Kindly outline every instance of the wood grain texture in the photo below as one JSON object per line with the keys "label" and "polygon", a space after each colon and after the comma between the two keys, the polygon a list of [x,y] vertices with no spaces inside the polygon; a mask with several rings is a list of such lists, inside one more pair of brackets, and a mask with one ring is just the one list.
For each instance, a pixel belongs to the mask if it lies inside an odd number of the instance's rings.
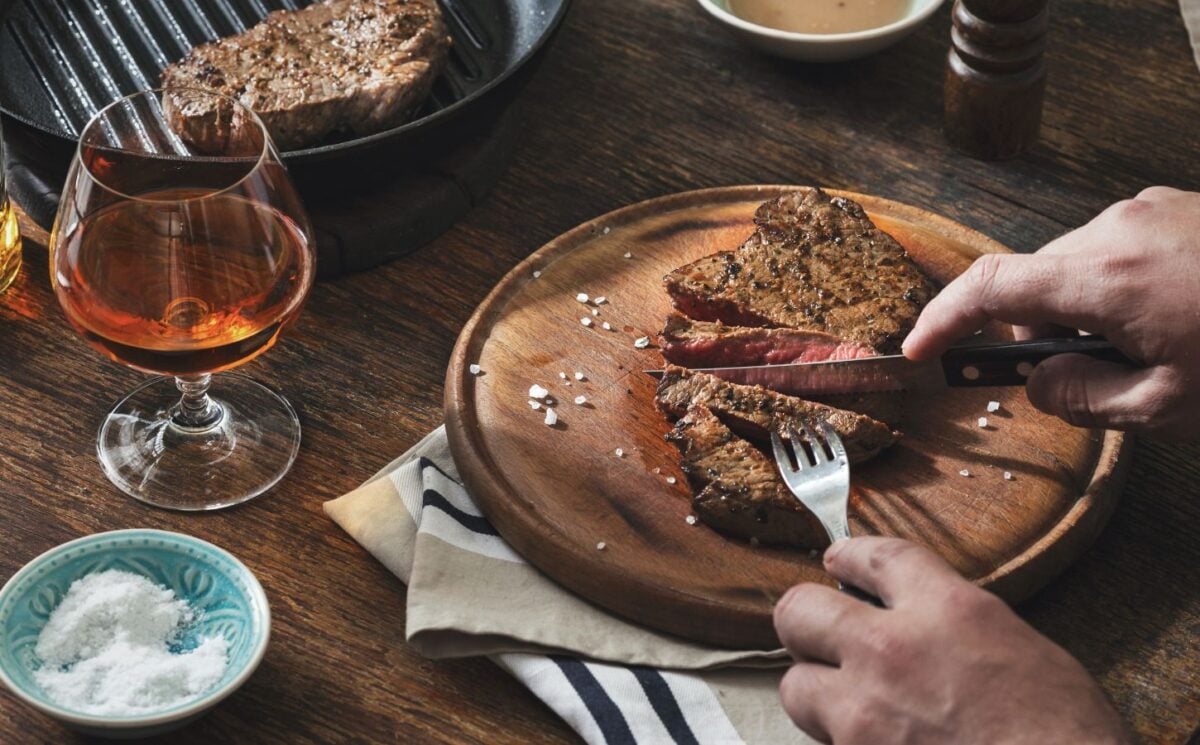
{"label": "wood grain texture", "polygon": [[[654,335],[671,308],[661,277],[679,266],[739,245],[753,232],[753,215],[758,205],[794,188],[753,186],[696,191],[650,200],[584,223],[536,251],[503,280],[466,325],[447,372],[447,433],[463,478],[485,512],[523,556],[568,588],[603,607],[659,630],[722,646],[777,648],[772,606],[797,580],[833,584],[817,557],[792,549],[756,547],[687,522],[691,493],[674,447],[663,438],[670,426],[654,405],[655,380],[640,371],[665,364],[655,348],[635,349],[635,338]],[[894,535],[923,543],[948,559],[960,572],[1014,601],[1023,599],[1063,570],[1094,539],[1115,505],[1129,451],[1121,434],[1078,430],[1032,409],[1021,389],[959,389],[932,395],[907,394],[901,441],[853,471],[850,516],[852,534]],[[945,285],[981,254],[1008,250],[974,231],[908,205],[853,193],[833,192],[859,202],[880,227],[894,236],[928,275]],[[551,428],[526,404],[530,385],[541,384],[557,401],[558,423]],[[579,292],[607,298],[596,317],[575,298]],[[984,431],[976,424],[991,399],[1003,404]],[[475,377],[467,369],[477,362],[484,372]],[[581,393],[589,399],[583,407],[572,402]]]}
{"label": "wood grain texture", "polygon": [[[784,63],[751,53],[683,0],[579,2],[524,98],[526,114],[513,164],[491,195],[460,224],[421,250],[370,272],[318,285],[297,324],[276,348],[245,370],[283,390],[301,411],[305,440],[294,472],[269,496],[229,512],[190,516],[156,512],[123,497],[105,481],[94,459],[93,432],[107,408],[143,378],[102,361],[69,330],[47,286],[44,235],[30,231],[25,272],[0,304],[0,580],[45,549],[85,533],[144,526],[185,531],[232,550],[258,574],[273,606],[274,636],[263,665],[243,689],[194,726],[160,741],[181,745],[217,743],[567,743],[578,739],[530,694],[488,661],[429,662],[403,644],[404,587],[325,517],[320,504],[357,485],[441,422],[445,369],[457,334],[493,286],[530,252],[573,226],[627,204],[688,189],[744,183],[820,183],[920,205],[970,226],[1019,251],[1031,251],[1112,203],[1156,182],[1200,189],[1200,153],[1190,133],[1200,118],[1200,82],[1174,0],[1055,0],[1046,55],[1049,73],[1041,139],[1022,159],[991,165],[958,155],[942,136],[941,89],[950,20],[948,4],[915,35],[878,57],[831,68]],[[1070,569],[1019,608],[1024,618],[1077,656],[1100,682],[1143,743],[1184,743],[1200,727],[1200,541],[1200,446],[1138,440],[1125,494],[1101,537]],[[0,691],[0,742],[22,745],[80,741]]]}

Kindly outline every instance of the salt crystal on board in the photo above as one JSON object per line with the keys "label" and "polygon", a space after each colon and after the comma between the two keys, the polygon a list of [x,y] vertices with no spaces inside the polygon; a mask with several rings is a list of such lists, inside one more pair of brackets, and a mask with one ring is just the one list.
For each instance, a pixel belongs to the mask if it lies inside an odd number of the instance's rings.
{"label": "salt crystal on board", "polygon": [[1008,481],[1010,481],[1014,480],[1014,477],[1012,473],[1006,470],[1003,474],[1003,478]]}
{"label": "salt crystal on board", "polygon": [[558,419],[557,412],[553,409],[547,409],[546,414],[544,421],[547,426],[553,426],[557,423]]}
{"label": "salt crystal on board", "polygon": [[623,258],[627,259],[631,259],[633,255],[632,254],[631,252],[626,252],[623,254]]}
{"label": "salt crystal on board", "polygon": [[602,541],[596,544],[596,549],[602,551],[606,549],[606,543]]}
{"label": "salt crystal on board", "polygon": [[988,419],[985,417],[979,417],[977,423],[980,428],[988,428]]}
{"label": "salt crystal on board", "polygon": [[611,331],[612,327],[610,323],[606,321],[602,323],[602,328],[605,330]]}
{"label": "salt crystal on board", "polygon": [[963,469],[959,471],[960,476],[966,477],[970,477],[970,473],[967,469]]}
{"label": "salt crystal on board", "polygon": [[482,371],[482,370],[479,364],[471,364],[469,367],[470,374],[475,375],[479,375]]}
{"label": "salt crystal on board", "polygon": [[576,295],[576,300],[581,303],[588,303],[590,297],[585,293],[580,293]]}
{"label": "salt crystal on board", "polygon": [[649,337],[644,336],[635,340],[634,344],[635,348],[640,349],[645,349],[650,345],[650,341]]}
{"label": "salt crystal on board", "polygon": [[589,327],[593,325],[593,321],[591,317],[582,317],[580,320],[581,324],[586,327]]}
{"label": "salt crystal on board", "polygon": [[987,411],[990,413],[994,413],[1000,410],[1000,402],[996,401],[990,401],[987,405]]}
{"label": "salt crystal on board", "polygon": [[575,380],[580,381],[585,380],[585,376],[583,372],[579,371],[575,371],[574,376]]}
{"label": "salt crystal on board", "polygon": [[581,395],[574,398],[574,403],[581,406],[587,403],[587,397]]}
{"label": "salt crystal on board", "polygon": [[539,385],[535,384],[530,387],[528,395],[533,399],[545,399],[550,391]]}
{"label": "salt crystal on board", "polygon": [[597,305],[601,305],[606,304],[607,300],[606,296],[597,296],[593,302]]}
{"label": "salt crystal on board", "polygon": [[624,457],[624,450],[621,448],[616,448],[614,452],[614,453],[616,457],[620,458]]}
{"label": "salt crystal on board", "polygon": [[532,274],[532,275],[534,279],[540,278],[541,274],[543,273],[539,270],[535,270]]}
{"label": "salt crystal on board", "polygon": [[541,408],[541,404],[537,401],[531,400],[527,402],[533,410],[537,410]]}

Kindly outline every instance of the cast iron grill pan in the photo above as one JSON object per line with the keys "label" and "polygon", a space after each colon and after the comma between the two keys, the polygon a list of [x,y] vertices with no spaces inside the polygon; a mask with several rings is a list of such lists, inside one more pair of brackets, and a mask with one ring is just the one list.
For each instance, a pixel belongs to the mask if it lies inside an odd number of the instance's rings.
{"label": "cast iron grill pan", "polygon": [[[240,32],[260,21],[271,10],[295,9],[308,5],[311,0],[0,0],[0,111],[42,133],[71,142],[94,113],[118,97],[157,86],[161,71],[196,45]],[[567,0],[439,0],[454,42],[444,74],[436,81],[431,96],[412,121],[388,131],[365,137],[329,142],[284,154],[290,164],[313,162],[416,138],[461,113],[502,83],[536,52],[555,28],[566,8]]]}

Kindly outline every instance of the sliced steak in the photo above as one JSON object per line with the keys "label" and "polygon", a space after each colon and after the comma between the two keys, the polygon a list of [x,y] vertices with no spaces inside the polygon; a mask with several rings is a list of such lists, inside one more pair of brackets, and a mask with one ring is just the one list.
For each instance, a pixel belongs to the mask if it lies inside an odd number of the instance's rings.
{"label": "sliced steak", "polygon": [[[451,42],[436,0],[325,0],[300,10],[271,12],[261,23],[242,33],[193,48],[182,60],[167,67],[162,74],[162,86],[209,89],[233,97],[259,114],[280,150],[292,150],[316,143],[339,130],[361,136],[378,132],[403,123],[426,98],[445,61]],[[170,125],[184,138],[209,153],[220,149],[223,113],[214,105],[172,106],[169,97],[167,109]]]}
{"label": "sliced steak", "polygon": [[829,541],[817,518],[802,506],[781,481],[773,462],[748,442],[739,438],[704,406],[692,406],[667,437],[681,451],[683,471],[694,491],[693,509],[700,519],[721,532],[762,543],[807,548],[823,547]]}
{"label": "sliced steak", "polygon": [[848,342],[823,332],[797,329],[732,326],[720,322],[696,321],[672,312],[660,336],[662,354],[670,363],[688,367],[713,367],[817,362],[871,357],[877,354],[871,347],[857,342]]}
{"label": "sliced steak", "polygon": [[785,194],[762,205],[755,214],[756,232],[737,250],[718,253],[680,268],[664,277],[664,283],[678,309],[694,319],[746,326],[783,327],[830,334],[836,338],[860,343],[884,353],[895,353],[923,307],[934,294],[934,286],[893,238],[877,228],[857,203],[814,189]]}
{"label": "sliced steak", "polygon": [[[877,352],[862,343],[842,341],[826,333],[793,329],[732,326],[717,322],[695,321],[677,313],[671,313],[660,336],[660,348],[665,359],[673,364],[694,368],[832,361],[874,356]],[[888,393],[838,394],[804,397],[810,400],[859,413],[894,426],[898,424],[903,412],[903,393]],[[784,387],[778,387],[779,392],[792,393]]]}
{"label": "sliced steak", "polygon": [[822,420],[828,421],[843,439],[851,462],[858,463],[867,460],[895,442],[900,436],[883,423],[864,415],[778,393],[758,386],[744,386],[725,381],[707,374],[669,365],[658,387],[656,401],[664,412],[675,417],[684,417],[694,405],[704,406],[710,409],[737,433],[752,440],[764,443],[769,441],[769,432],[785,427],[806,423],[811,426]]}

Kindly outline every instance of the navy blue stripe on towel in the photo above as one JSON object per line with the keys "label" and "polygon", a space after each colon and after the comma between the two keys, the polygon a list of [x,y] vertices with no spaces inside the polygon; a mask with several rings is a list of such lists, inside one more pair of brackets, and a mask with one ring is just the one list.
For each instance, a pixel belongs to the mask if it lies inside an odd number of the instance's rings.
{"label": "navy blue stripe on towel", "polygon": [[441,510],[469,530],[476,533],[499,537],[498,533],[486,518],[466,513],[447,500],[443,495],[432,489],[427,489],[423,491],[422,502],[423,507],[435,507]]}
{"label": "navy blue stripe on towel", "polygon": [[674,695],[660,672],[650,668],[638,666],[629,668],[642,688],[655,711],[674,741],[680,745],[698,745],[698,741],[687,722]]}
{"label": "navy blue stripe on towel", "polygon": [[549,658],[556,663],[578,694],[591,714],[608,745],[636,745],[632,733],[624,716],[593,674],[582,661],[572,658],[553,655]]}

